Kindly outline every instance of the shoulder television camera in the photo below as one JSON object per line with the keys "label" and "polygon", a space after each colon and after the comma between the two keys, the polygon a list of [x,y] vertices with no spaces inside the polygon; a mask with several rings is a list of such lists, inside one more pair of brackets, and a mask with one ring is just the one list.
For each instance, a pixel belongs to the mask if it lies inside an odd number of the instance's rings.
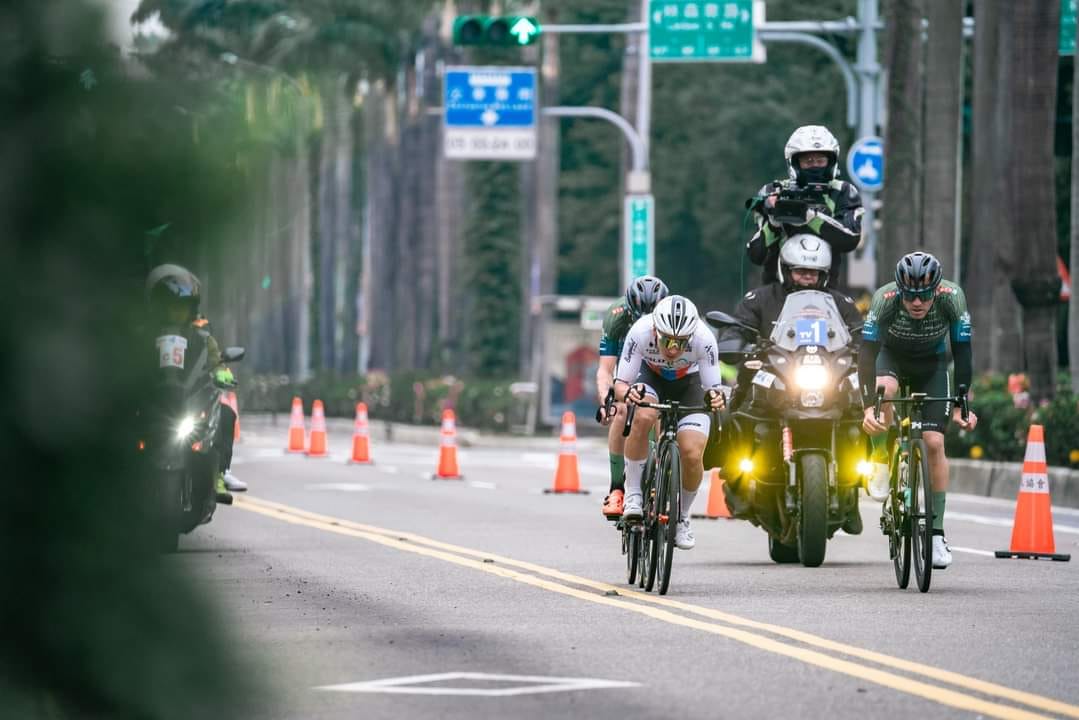
{"label": "shoulder television camera", "polygon": [[772,217],[776,223],[800,224],[805,222],[807,210],[811,208],[818,209],[828,207],[825,198],[829,190],[829,185],[821,183],[813,183],[805,186],[785,187],[778,188],[778,195],[774,207],[768,209],[764,204],[764,198],[754,198],[746,202],[747,207]]}

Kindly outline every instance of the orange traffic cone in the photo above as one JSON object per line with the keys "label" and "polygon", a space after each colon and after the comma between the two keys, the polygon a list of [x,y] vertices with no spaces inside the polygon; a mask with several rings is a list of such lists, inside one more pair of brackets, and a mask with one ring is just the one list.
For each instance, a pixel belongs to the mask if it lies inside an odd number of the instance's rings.
{"label": "orange traffic cone", "polygon": [[312,413],[312,424],[309,447],[307,453],[308,457],[324,457],[328,455],[326,447],[326,427],[324,411],[324,407],[321,400],[316,399],[313,404]]}
{"label": "orange traffic cone", "polygon": [[448,408],[443,411],[442,417],[439,461],[437,471],[431,479],[462,479],[458,466],[457,457],[455,412]]}
{"label": "orange traffic cone", "polygon": [[302,401],[300,397],[294,397],[292,403],[288,439],[286,451],[292,453],[301,453],[305,451],[306,447],[304,413]]}
{"label": "orange traffic cone", "polygon": [[723,491],[724,481],[719,472],[719,468],[714,468],[711,473],[710,484],[707,507],[704,514],[694,514],[690,517],[697,518],[712,519],[725,518],[732,519],[732,515],[727,505]]}
{"label": "orange traffic cone", "polygon": [[576,452],[576,425],[574,412],[567,411],[563,413],[560,440],[560,450],[557,468],[553,488],[547,489],[543,492],[550,493],[567,493],[588,494],[588,490],[581,490],[580,485],[578,458]]}
{"label": "orange traffic cone", "polygon": [[361,402],[357,404],[354,428],[352,456],[349,463],[355,463],[368,464],[372,462],[370,457],[369,449],[368,412],[366,404]]}
{"label": "orange traffic cone", "polygon": [[996,558],[1009,558],[1013,557],[1034,559],[1045,558],[1060,561],[1068,561],[1071,555],[1055,553],[1050,495],[1044,441],[1043,426],[1034,424],[1030,426],[1015,514],[1010,549],[1006,551],[995,551]]}
{"label": "orange traffic cone", "polygon": [[221,395],[221,403],[227,406],[232,410],[236,417],[234,428],[234,442],[238,442],[240,439],[240,428],[238,404],[237,398],[235,392],[230,391]]}

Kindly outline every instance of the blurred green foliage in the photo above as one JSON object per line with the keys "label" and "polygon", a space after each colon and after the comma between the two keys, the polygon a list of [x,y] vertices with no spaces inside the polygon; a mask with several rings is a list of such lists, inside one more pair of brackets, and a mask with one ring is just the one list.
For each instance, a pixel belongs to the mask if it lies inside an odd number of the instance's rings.
{"label": "blurred green foliage", "polygon": [[238,197],[229,174],[203,154],[192,133],[190,97],[133,69],[105,40],[100,4],[89,0],[23,0],[4,7],[0,59],[0,140],[2,144],[0,278],[17,307],[6,318],[0,362],[0,457],[9,470],[0,515],[0,565],[4,570],[0,620],[5,630],[0,650],[0,716],[26,718],[177,718],[243,716],[254,687],[226,651],[227,643],[214,609],[185,575],[181,557],[160,558],[150,537],[145,505],[148,482],[136,470],[134,411],[147,384],[152,350],[141,344],[142,282],[149,264],[171,252],[194,253]]}

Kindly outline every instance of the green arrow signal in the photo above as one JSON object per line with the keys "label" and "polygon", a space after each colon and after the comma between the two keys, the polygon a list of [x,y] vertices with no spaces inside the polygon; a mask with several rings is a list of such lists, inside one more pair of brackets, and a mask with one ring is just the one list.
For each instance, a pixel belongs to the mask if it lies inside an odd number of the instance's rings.
{"label": "green arrow signal", "polygon": [[520,17],[513,25],[510,29],[510,34],[516,36],[518,44],[523,45],[530,44],[535,36],[539,33],[539,29],[533,21],[525,17]]}

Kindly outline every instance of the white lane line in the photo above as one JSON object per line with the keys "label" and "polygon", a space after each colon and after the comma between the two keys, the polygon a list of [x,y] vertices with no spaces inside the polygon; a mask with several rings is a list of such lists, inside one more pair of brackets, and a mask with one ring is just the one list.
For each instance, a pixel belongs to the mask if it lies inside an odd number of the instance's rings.
{"label": "white lane line", "polygon": [[[1013,518],[1000,518],[946,510],[945,515],[946,520],[956,520],[998,527],[1013,527]],[[1079,535],[1079,527],[1072,526],[1054,523],[1054,531],[1062,533]]]}
{"label": "white lane line", "polygon": [[990,557],[995,557],[995,552],[971,548],[957,546],[949,544],[949,549],[954,552],[958,552]]}
{"label": "white lane line", "polygon": [[[366,693],[375,693],[501,697],[541,693],[562,692],[591,689],[607,689],[637,687],[638,683],[623,681],[615,681],[592,678],[575,678],[494,674],[471,672],[451,672],[447,673],[401,677],[314,687],[319,690]],[[504,688],[462,687],[423,687],[425,683],[452,681],[502,682],[516,685]]]}

